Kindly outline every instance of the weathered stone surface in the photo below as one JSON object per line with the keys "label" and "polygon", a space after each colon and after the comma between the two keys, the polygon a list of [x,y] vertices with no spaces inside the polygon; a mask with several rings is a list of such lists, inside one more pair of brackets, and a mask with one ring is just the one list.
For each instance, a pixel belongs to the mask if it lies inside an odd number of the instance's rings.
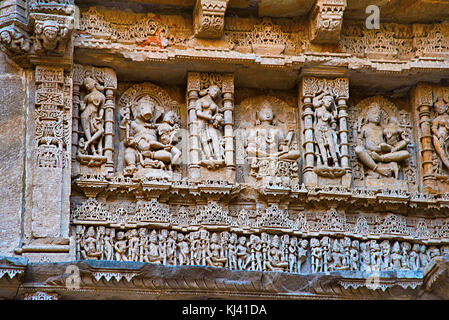
{"label": "weathered stone surface", "polygon": [[26,149],[25,144],[27,110],[26,101],[25,80],[23,74],[19,73],[7,62],[2,53],[0,53],[0,98],[0,113],[2,116],[0,120],[1,127],[0,134],[1,147],[0,148],[0,192],[1,196],[0,205],[0,252],[5,255],[12,254],[14,248],[18,246],[21,240],[23,208],[24,195],[25,155]]}

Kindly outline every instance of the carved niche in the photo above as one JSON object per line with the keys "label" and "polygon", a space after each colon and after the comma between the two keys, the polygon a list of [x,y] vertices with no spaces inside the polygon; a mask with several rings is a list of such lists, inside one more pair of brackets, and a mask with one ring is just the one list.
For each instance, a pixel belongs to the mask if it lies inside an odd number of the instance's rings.
{"label": "carved niche", "polygon": [[304,77],[302,81],[301,94],[301,113],[303,133],[302,141],[303,145],[304,163],[303,169],[304,177],[304,185],[309,186],[338,185],[349,187],[351,183],[351,170],[349,162],[348,135],[348,125],[347,100],[349,96],[349,83],[347,78],[339,78],[332,80],[310,77]]}
{"label": "carved niche", "polygon": [[444,193],[449,191],[449,116],[448,112],[449,108],[449,87],[432,85],[420,84],[414,91],[414,104],[417,111],[416,116],[416,121],[421,124],[419,129],[420,141],[419,147],[420,151],[419,156],[422,169],[422,181],[428,192],[435,193]]}
{"label": "carved niche", "polygon": [[114,145],[113,147],[114,123],[113,117],[115,106],[114,92],[117,86],[117,81],[115,73],[112,69],[87,66],[75,65],[73,75],[74,86],[73,90],[74,102],[73,115],[74,119],[73,124],[73,138],[72,160],[78,160],[79,166],[74,166],[74,173],[88,174],[97,173],[103,173],[112,172],[114,167],[113,156]]}
{"label": "carved niche", "polygon": [[189,175],[192,179],[203,180],[209,179],[216,180],[222,180],[225,176],[228,181],[235,181],[235,175],[233,130],[234,92],[234,79],[232,74],[202,73],[189,73],[188,78],[188,111],[189,141]]}
{"label": "carved niche", "polygon": [[416,165],[414,157],[414,149],[411,117],[409,112],[398,108],[393,102],[380,96],[376,96],[360,101],[351,111],[351,157],[354,161],[354,180],[355,186],[364,187],[372,189],[395,189],[416,191]]}
{"label": "carved niche", "polygon": [[121,117],[120,126],[121,132],[120,136],[123,165],[123,175],[145,178],[155,178],[180,179],[180,173],[175,172],[181,161],[180,130],[180,108],[177,102],[163,89],[151,83],[143,83],[133,86],[123,93],[119,101],[119,108]]}
{"label": "carved niche", "polygon": [[298,174],[299,166],[297,161],[300,156],[298,141],[296,120],[297,116],[295,108],[283,100],[277,97],[261,95],[244,99],[239,105],[237,116],[238,128],[236,132],[236,157],[237,165],[242,165],[241,178],[248,183],[260,183],[264,186],[274,185],[288,188],[299,183]]}

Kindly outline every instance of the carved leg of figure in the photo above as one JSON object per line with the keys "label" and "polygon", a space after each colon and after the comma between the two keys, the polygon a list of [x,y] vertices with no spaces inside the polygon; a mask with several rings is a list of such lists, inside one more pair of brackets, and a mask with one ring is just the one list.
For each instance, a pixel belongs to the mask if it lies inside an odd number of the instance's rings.
{"label": "carved leg of figure", "polygon": [[326,133],[328,143],[329,142],[328,146],[331,156],[333,160],[334,164],[335,167],[339,167],[339,163],[338,159],[336,146],[334,143],[334,139],[333,135],[331,131],[327,131]]}
{"label": "carved leg of figure", "polygon": [[125,151],[125,162],[126,166],[125,171],[126,172],[129,174],[131,174],[135,171],[136,167],[137,156],[136,151],[132,148],[127,148]]}
{"label": "carved leg of figure", "polygon": [[408,151],[402,150],[404,151],[399,151],[386,154],[382,155],[381,157],[383,162],[399,162],[404,160],[408,158],[410,154]]}
{"label": "carved leg of figure", "polygon": [[444,144],[444,138],[438,138],[437,136],[433,136],[433,143],[436,151],[444,165],[449,169],[449,160],[447,156],[444,152],[443,148]]}
{"label": "carved leg of figure", "polygon": [[[325,146],[323,137],[323,133],[319,131],[317,131],[317,135],[318,147],[320,151],[321,157],[321,161],[323,161],[319,164],[327,165],[328,164],[327,159],[327,151]],[[318,156],[317,158],[319,159],[320,157]]]}
{"label": "carved leg of figure", "polygon": [[382,175],[387,177],[391,176],[391,170],[388,168],[380,168],[370,155],[363,147],[358,146],[355,148],[355,152],[361,162],[368,167],[374,171]]}
{"label": "carved leg of figure", "polygon": [[101,137],[103,135],[104,131],[102,128],[98,130],[97,130],[91,138],[87,140],[85,148],[87,148],[90,144],[93,154],[96,154],[95,147],[96,146],[92,143]]}

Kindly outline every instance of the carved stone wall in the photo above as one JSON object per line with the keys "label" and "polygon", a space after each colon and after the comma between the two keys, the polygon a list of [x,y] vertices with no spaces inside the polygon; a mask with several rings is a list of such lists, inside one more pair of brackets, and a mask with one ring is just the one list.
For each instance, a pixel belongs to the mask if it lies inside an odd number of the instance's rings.
{"label": "carved stone wall", "polygon": [[[41,282],[48,263],[69,262],[84,272],[78,276],[86,298],[91,290],[103,292],[114,283],[121,298],[127,291],[153,297],[160,286],[149,280],[156,273],[162,284],[184,276],[191,284],[207,265],[214,284],[221,279],[262,276],[298,284],[314,277],[316,285],[291,290],[293,297],[392,297],[388,290],[398,289],[405,297],[417,297],[422,287],[429,291],[442,275],[449,252],[449,87],[447,83],[449,41],[448,24],[424,15],[411,20],[399,13],[376,29],[367,29],[352,3],[338,0],[302,1],[302,13],[280,13],[266,7],[225,0],[196,0],[184,5],[134,2],[129,11],[116,1],[103,7],[100,2],[7,0],[0,4],[0,81],[2,124],[0,222],[0,252],[9,257],[0,259],[0,295],[30,299],[76,298],[77,293],[63,289],[63,275]],[[286,290],[266,288],[253,278],[251,290],[235,285],[235,297],[285,297]],[[221,290],[204,289],[203,294],[216,298],[231,297],[225,284]],[[198,293],[189,284],[184,288],[174,285],[172,293],[190,297]],[[380,287],[366,285],[375,272]],[[13,295],[13,286],[22,286]]]}

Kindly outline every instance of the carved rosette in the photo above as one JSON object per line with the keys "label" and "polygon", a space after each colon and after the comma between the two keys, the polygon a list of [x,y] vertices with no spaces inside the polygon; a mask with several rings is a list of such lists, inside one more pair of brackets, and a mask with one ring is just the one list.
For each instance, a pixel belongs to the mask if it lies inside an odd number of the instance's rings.
{"label": "carved rosette", "polygon": [[199,38],[221,38],[223,34],[224,26],[225,22],[224,19],[227,6],[228,0],[197,0],[195,7],[194,16],[195,36]]}
{"label": "carved rosette", "polygon": [[340,39],[340,35],[343,22],[343,14],[347,4],[345,0],[317,0],[313,9],[312,10],[310,18],[310,36],[311,42],[318,43],[337,43]]}
{"label": "carved rosette", "polygon": [[349,82],[347,78],[339,78],[331,80],[311,77],[303,77],[300,91],[301,103],[300,113],[302,120],[303,149],[304,165],[303,169],[304,185],[309,186],[315,186],[331,184],[349,187],[351,182],[351,171],[349,158],[347,101],[349,97]]}

